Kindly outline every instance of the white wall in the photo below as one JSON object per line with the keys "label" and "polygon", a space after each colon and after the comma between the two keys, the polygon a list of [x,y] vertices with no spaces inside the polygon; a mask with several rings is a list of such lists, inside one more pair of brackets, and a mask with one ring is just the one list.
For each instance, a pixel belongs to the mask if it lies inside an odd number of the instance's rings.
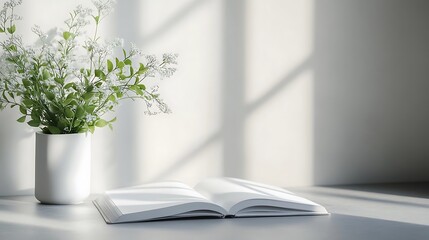
{"label": "white wall", "polygon": [[[102,33],[110,37],[120,36],[135,43],[149,53],[176,52],[180,54],[179,70],[175,76],[161,83],[162,94],[173,110],[173,114],[147,117],[143,114],[144,106],[137,102],[124,102],[118,110],[118,121],[113,132],[107,129],[98,129],[93,137],[92,191],[98,192],[111,188],[164,179],[176,179],[192,184],[205,177],[222,175],[241,177],[282,186],[365,182],[428,180],[429,131],[426,125],[429,113],[425,106],[429,99],[425,91],[428,63],[426,57],[429,34],[427,28],[429,4],[422,1],[352,1],[272,0],[266,1],[248,0],[144,0],[140,1],[120,0],[114,13],[105,23]],[[9,109],[0,113],[0,195],[32,193],[34,181],[34,130],[15,121],[20,115]],[[35,22],[47,30],[60,23],[77,2],[71,1],[38,0],[25,2],[21,10],[24,17],[21,27],[28,30]]]}

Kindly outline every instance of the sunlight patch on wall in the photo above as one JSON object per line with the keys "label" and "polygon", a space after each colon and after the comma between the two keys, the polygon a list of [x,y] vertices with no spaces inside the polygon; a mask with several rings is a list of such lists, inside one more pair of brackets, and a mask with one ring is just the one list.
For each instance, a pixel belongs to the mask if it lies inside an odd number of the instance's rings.
{"label": "sunlight patch on wall", "polygon": [[248,118],[246,122],[246,138],[247,176],[250,178],[283,186],[292,185],[311,185],[313,180],[312,176],[313,156],[312,100],[313,86],[313,77],[312,72],[307,70],[299,75],[284,88],[279,94],[275,95],[262,107],[255,110]]}
{"label": "sunlight patch on wall", "polygon": [[290,185],[308,185],[312,184],[313,124],[313,73],[311,63],[313,48],[313,1],[248,1],[246,37],[246,107],[245,150],[247,160],[246,169],[248,178],[283,186]]}

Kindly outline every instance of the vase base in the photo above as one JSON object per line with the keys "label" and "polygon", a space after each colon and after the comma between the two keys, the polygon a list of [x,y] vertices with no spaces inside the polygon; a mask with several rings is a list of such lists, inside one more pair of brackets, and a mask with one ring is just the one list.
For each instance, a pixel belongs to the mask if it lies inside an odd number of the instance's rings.
{"label": "vase base", "polygon": [[38,200],[39,204],[44,205],[75,205],[84,203],[87,198],[88,197],[84,198],[72,199],[65,200],[67,199],[55,199],[39,198],[35,195],[34,197]]}
{"label": "vase base", "polygon": [[44,205],[76,205],[84,203],[84,201],[74,202],[67,203],[61,202],[62,203],[55,202],[51,202],[39,201],[39,204]]}

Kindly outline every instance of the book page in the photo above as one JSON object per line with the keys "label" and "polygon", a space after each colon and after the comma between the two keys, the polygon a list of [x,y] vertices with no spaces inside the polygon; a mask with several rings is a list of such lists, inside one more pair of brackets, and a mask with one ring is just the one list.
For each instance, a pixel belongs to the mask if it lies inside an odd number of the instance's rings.
{"label": "book page", "polygon": [[209,200],[185,184],[173,181],[153,183],[127,188],[106,191],[106,194],[120,211],[123,214],[127,214],[139,212],[144,212],[178,205],[193,202],[209,202]]}
{"label": "book page", "polygon": [[[314,202],[298,196],[284,189],[272,186],[234,178],[210,178],[202,181],[195,186],[195,190],[196,190],[208,199],[218,204],[227,210],[229,214],[234,215],[239,211],[245,208],[266,206],[287,209],[291,209],[299,211],[320,211],[325,212],[324,208]],[[267,214],[271,216],[270,212],[274,208],[267,208]]]}

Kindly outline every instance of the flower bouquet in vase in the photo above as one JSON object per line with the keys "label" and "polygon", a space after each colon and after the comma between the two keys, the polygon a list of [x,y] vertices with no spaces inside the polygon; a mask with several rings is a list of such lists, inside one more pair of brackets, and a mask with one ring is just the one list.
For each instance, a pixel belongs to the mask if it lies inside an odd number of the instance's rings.
{"label": "flower bouquet in vase", "polygon": [[[146,114],[169,113],[169,108],[160,97],[157,86],[149,86],[149,79],[159,79],[170,77],[175,71],[176,60],[177,56],[173,54],[164,54],[160,57],[145,54],[132,44],[130,49],[122,48],[123,42],[120,38],[110,41],[102,39],[98,32],[100,25],[113,8],[114,1],[93,1],[94,8],[86,8],[79,6],[70,13],[62,28],[46,33],[36,26],[31,29],[37,36],[37,42],[27,46],[17,32],[16,22],[22,18],[14,13],[15,9],[21,4],[21,0],[9,0],[4,4],[0,14],[0,110],[9,107],[19,110],[22,116],[17,121],[41,130],[36,132],[35,177],[35,196],[41,203],[56,204],[70,204],[82,202],[90,193],[90,137],[96,128],[111,127],[116,118],[105,119],[106,113],[113,112],[120,101],[126,99],[138,99],[146,103]],[[120,54],[115,55],[115,49],[119,49]]]}

